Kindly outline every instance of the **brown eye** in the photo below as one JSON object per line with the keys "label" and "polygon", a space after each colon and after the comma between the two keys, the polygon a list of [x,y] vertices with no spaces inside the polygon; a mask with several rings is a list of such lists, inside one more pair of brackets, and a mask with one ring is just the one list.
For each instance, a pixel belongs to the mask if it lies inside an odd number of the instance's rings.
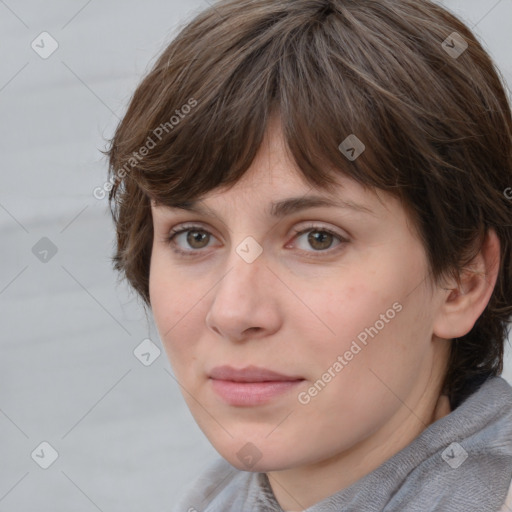
{"label": "brown eye", "polygon": [[308,242],[314,249],[319,251],[329,249],[333,242],[334,238],[332,234],[325,231],[310,231],[308,237]]}
{"label": "brown eye", "polygon": [[[344,245],[348,240],[341,235],[321,226],[313,225],[304,230],[295,230],[297,243],[295,242],[299,249],[305,252],[314,253],[331,253],[336,250],[337,246]],[[307,237],[303,236],[307,234]]]}
{"label": "brown eye", "polygon": [[215,238],[210,233],[199,226],[182,226],[181,228],[173,229],[167,238],[167,242],[171,247],[174,252],[183,255],[192,256],[196,253],[199,254],[205,251],[201,250],[207,248],[211,238]]}
{"label": "brown eye", "polygon": [[[201,249],[207,246],[209,238],[209,234],[205,232],[190,230],[189,229],[186,239],[190,247],[197,249]],[[206,239],[206,244],[204,243]]]}

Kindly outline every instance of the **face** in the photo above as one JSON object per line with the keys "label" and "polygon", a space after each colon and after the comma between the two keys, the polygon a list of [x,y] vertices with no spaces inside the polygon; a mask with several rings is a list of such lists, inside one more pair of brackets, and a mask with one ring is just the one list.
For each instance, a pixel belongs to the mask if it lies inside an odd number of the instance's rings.
{"label": "face", "polygon": [[[154,232],[150,273],[150,299],[156,325],[187,404],[201,429],[222,456],[239,469],[255,471],[281,470],[319,463],[378,439],[390,444],[411,415],[411,406],[421,400],[429,386],[438,361],[432,325],[439,298],[428,285],[429,275],[425,252],[400,203],[388,195],[369,191],[347,177],[340,176],[338,186],[323,191],[307,185],[286,155],[278,125],[271,125],[252,167],[233,188],[212,191],[198,202],[201,212],[152,205]],[[293,198],[305,199],[313,196],[334,202],[336,206],[284,201]]]}

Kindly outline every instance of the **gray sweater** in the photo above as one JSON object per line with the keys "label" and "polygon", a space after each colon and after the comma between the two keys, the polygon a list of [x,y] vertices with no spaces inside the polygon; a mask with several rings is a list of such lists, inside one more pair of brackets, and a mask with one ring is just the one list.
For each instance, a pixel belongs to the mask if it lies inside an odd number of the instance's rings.
{"label": "gray sweater", "polygon": [[[450,413],[433,423],[406,447],[355,483],[309,508],[306,512],[494,512],[512,510],[504,505],[512,478],[512,388],[503,377],[490,377],[474,392]],[[283,512],[272,492],[265,473],[241,472],[221,458],[204,471],[172,512]]]}

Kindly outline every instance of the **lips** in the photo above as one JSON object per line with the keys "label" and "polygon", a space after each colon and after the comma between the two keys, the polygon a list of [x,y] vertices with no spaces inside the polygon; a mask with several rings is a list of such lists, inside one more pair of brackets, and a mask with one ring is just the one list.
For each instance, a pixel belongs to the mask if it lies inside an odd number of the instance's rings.
{"label": "lips", "polygon": [[213,389],[222,400],[232,406],[252,406],[264,404],[291,390],[305,379],[295,375],[286,375],[267,369],[254,366],[250,366],[239,370],[229,366],[220,366],[214,368],[209,374],[210,379]]}
{"label": "lips", "polygon": [[237,370],[229,366],[220,366],[214,368],[210,373],[210,378],[218,380],[223,380],[237,382],[244,382],[248,383],[255,382],[267,382],[303,380],[303,378],[298,376],[288,376],[263,368],[252,366]]}

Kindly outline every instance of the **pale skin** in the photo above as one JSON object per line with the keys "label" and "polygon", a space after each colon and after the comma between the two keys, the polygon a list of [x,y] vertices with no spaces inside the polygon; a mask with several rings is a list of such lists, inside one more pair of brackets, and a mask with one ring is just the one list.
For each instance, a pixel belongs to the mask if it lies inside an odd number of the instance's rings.
{"label": "pale skin", "polygon": [[[489,301],[498,274],[499,240],[492,230],[459,287],[451,278],[431,286],[425,250],[399,201],[380,191],[376,194],[344,176],[339,176],[339,187],[316,191],[302,179],[284,149],[279,123],[273,122],[251,168],[233,188],[211,191],[199,203],[216,213],[216,217],[152,204],[154,231],[150,273],[150,302],[159,334],[192,414],[211,443],[226,460],[241,470],[248,470],[236,455],[248,441],[257,447],[261,457],[250,470],[266,473],[277,501],[285,511],[300,511],[353,484],[409,444],[430,424],[451,412],[448,398],[441,394],[442,379],[446,371],[451,339],[469,332]],[[296,390],[281,395],[262,405],[246,407],[228,405],[212,389],[208,371],[219,364],[242,368],[251,364],[289,375],[299,375],[304,379]],[[298,401],[298,392],[308,390],[351,346],[352,341],[397,302],[403,307],[306,406]],[[269,217],[270,203],[288,198],[314,195],[357,203],[373,213],[337,206],[308,208],[279,218]],[[241,258],[235,249],[250,235],[264,251],[251,264]],[[176,237],[172,246],[166,240],[172,228],[179,228],[187,223],[198,227]],[[174,253],[172,247],[189,252],[189,257]],[[297,236],[295,229],[308,232]]]}

